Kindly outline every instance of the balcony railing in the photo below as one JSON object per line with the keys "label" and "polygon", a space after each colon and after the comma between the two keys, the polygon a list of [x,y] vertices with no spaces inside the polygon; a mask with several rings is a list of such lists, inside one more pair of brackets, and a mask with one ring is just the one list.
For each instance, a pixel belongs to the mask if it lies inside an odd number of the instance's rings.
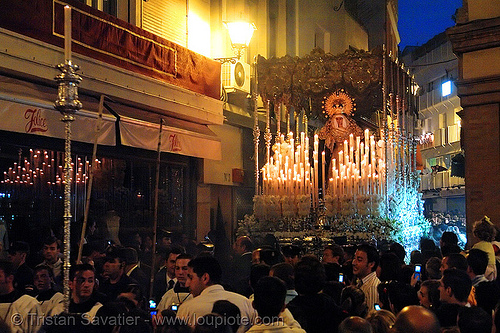
{"label": "balcony railing", "polygon": [[446,188],[450,188],[456,186],[465,185],[465,179],[463,178],[451,176],[451,170],[448,170],[440,172],[434,174],[432,173],[421,176],[421,180],[420,191],[439,189]]}

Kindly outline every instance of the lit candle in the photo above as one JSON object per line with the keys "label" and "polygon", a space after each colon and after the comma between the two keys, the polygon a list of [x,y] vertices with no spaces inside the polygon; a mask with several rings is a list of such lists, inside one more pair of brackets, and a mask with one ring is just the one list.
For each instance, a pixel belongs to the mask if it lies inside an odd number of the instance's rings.
{"label": "lit candle", "polygon": [[72,26],[71,19],[71,9],[69,6],[65,6],[64,9],[64,42],[65,60],[69,62],[71,61],[71,30]]}
{"label": "lit candle", "polygon": [[326,166],[326,159],[325,152],[323,149],[322,154],[322,185],[323,197],[324,199],[326,188],[326,176],[325,172]]}

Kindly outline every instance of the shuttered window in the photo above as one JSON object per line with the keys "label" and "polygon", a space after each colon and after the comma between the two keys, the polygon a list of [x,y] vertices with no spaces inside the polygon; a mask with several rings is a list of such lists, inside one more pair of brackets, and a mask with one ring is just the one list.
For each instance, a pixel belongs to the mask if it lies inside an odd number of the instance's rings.
{"label": "shuttered window", "polygon": [[143,29],[144,29],[171,41],[186,47],[186,0],[150,0],[143,3]]}

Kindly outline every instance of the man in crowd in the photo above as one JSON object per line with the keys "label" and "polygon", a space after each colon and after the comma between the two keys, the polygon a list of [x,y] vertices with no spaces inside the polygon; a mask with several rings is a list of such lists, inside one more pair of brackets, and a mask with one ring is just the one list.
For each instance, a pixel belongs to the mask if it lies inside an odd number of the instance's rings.
{"label": "man in crowd", "polygon": [[302,255],[302,251],[300,247],[292,244],[293,245],[287,245],[282,247],[282,252],[284,257],[285,263],[287,263],[293,266],[295,266],[299,260],[300,260]]}
{"label": "man in crowd", "polygon": [[315,256],[309,255],[305,255],[297,264],[294,269],[295,273],[295,288],[298,295],[287,304],[287,308],[292,314],[294,319],[298,321],[301,327],[309,333],[336,332],[340,323],[344,316],[332,297],[326,294],[321,292],[326,282],[326,276],[324,268],[320,261]]}
{"label": "man in crowd", "polygon": [[456,326],[457,322],[457,316],[460,308],[467,305],[467,301],[472,287],[472,283],[470,278],[465,271],[453,268],[445,270],[441,279],[439,288],[441,305],[436,312],[441,325],[443,328],[447,327]]}
{"label": "man in crowd", "polygon": [[224,290],[220,284],[222,272],[221,266],[215,258],[208,256],[201,256],[190,261],[188,265],[188,275],[186,284],[194,298],[183,303],[178,310],[177,317],[186,321],[189,325],[194,326],[199,318],[210,313],[216,300],[227,300],[236,305],[240,310],[242,319],[242,323],[238,332],[243,332],[255,322],[255,312],[251,304],[250,300],[238,294]]}
{"label": "man in crowd", "polygon": [[188,264],[192,258],[189,254],[180,254],[177,258],[175,264],[175,275],[177,282],[173,288],[168,290],[163,296],[157,307],[159,313],[160,312],[173,306],[171,305],[179,306],[186,301],[192,299],[193,297],[186,285],[188,270]]}
{"label": "man in crowd", "polygon": [[175,264],[177,256],[183,253],[183,249],[173,246],[175,247],[168,248],[163,257],[164,264],[155,275],[153,285],[153,293],[152,297],[154,298],[156,302],[159,302],[167,290],[172,289],[177,281],[175,274]]}
{"label": "man in crowd", "polygon": [[97,311],[103,305],[94,298],[95,276],[95,269],[89,264],[77,264],[79,265],[72,266],[70,270],[70,277],[69,286],[71,290],[71,296],[69,308],[69,313],[85,314],[86,318],[90,321],[94,318]]}
{"label": "man in crowd", "polygon": [[379,302],[379,297],[377,287],[380,282],[376,275],[376,270],[379,263],[379,255],[376,248],[367,244],[361,244],[357,249],[352,263],[353,269],[353,274],[357,280],[357,285],[365,294],[365,298],[369,311],[374,309],[374,304]]}
{"label": "man in crowd", "polygon": [[489,282],[484,275],[486,271],[488,264],[488,254],[482,250],[476,249],[470,249],[466,260],[468,265],[467,269],[467,273],[471,279],[473,287],[477,287],[478,284],[482,282]]}
{"label": "man in crowd", "polygon": [[36,299],[28,295],[23,294],[14,288],[13,282],[14,278],[13,272],[12,263],[5,261],[0,261],[0,316],[10,328],[12,332],[38,332],[42,322],[41,318],[42,314],[40,306]]}
{"label": "man in crowd", "polygon": [[254,289],[254,297],[253,306],[256,310],[259,317],[257,323],[250,328],[249,332],[279,332],[302,333],[306,333],[303,329],[289,326],[280,320],[280,314],[285,308],[285,304],[286,288],[283,282],[279,278],[269,276],[261,278]]}
{"label": "man in crowd", "polygon": [[294,269],[292,265],[283,262],[272,266],[269,273],[270,276],[273,276],[278,278],[284,282],[287,289],[285,300],[285,304],[287,304],[294,298],[299,294],[295,291],[294,273]]}
{"label": "man in crowd", "polygon": [[11,246],[8,251],[8,259],[12,262],[14,271],[14,287],[21,292],[30,294],[33,290],[33,271],[26,263],[26,259],[30,252],[30,248],[28,243],[21,241],[15,241]]}
{"label": "man in crowd", "polygon": [[441,266],[440,268],[441,274],[447,269],[455,268],[464,271],[466,271],[468,266],[466,258],[462,255],[458,253],[449,253],[448,255],[444,256],[441,262]]}
{"label": "man in crowd", "polygon": [[139,265],[138,253],[135,249],[131,247],[126,248],[122,249],[125,262],[125,266],[124,271],[127,276],[136,281],[137,281],[144,295],[149,294],[149,289],[150,281],[145,273]]}
{"label": "man in crowd", "polygon": [[228,283],[232,286],[235,291],[243,295],[249,295],[249,282],[250,272],[252,264],[252,252],[254,248],[253,244],[251,240],[248,236],[239,236],[233,245],[234,257],[233,257],[231,270],[228,275],[229,275],[229,279]]}
{"label": "man in crowd", "polygon": [[54,274],[54,281],[56,285],[56,290],[62,290],[62,274],[63,263],[60,257],[59,259],[60,249],[60,242],[55,236],[50,236],[44,240],[42,250],[42,255],[44,259],[41,264],[49,266],[52,270]]}
{"label": "man in crowd", "polygon": [[118,248],[112,248],[107,254],[103,268],[103,277],[104,279],[99,286],[99,292],[106,294],[106,301],[114,301],[120,293],[124,292],[129,284],[137,284],[137,281],[131,278],[124,273],[125,263],[122,249]]}
{"label": "man in crowd", "polygon": [[38,265],[34,271],[34,281],[35,289],[37,293],[36,297],[35,297],[40,304],[42,312],[45,317],[56,315],[64,311],[64,299],[63,294],[53,289],[54,282],[53,279],[53,273],[49,266],[43,265]]}

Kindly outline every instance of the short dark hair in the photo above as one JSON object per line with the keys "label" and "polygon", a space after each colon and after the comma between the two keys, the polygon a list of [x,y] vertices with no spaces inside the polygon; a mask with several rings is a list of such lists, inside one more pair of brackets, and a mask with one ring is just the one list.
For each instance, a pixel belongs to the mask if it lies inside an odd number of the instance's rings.
{"label": "short dark hair", "polygon": [[372,268],[372,272],[376,270],[378,266],[380,261],[380,257],[378,252],[377,250],[374,246],[367,244],[362,244],[358,246],[356,250],[364,252],[368,255],[367,256],[368,263],[373,262],[374,262],[374,266]]}
{"label": "short dark hair", "polygon": [[261,278],[255,287],[253,304],[258,313],[261,318],[278,318],[279,313],[281,312],[285,304],[286,290],[285,284],[279,279],[275,277],[266,276]]}
{"label": "short dark hair", "polygon": [[317,257],[310,255],[306,255],[296,264],[294,268],[295,272],[295,283],[296,291],[300,294],[311,295],[320,292],[323,288],[326,282],[326,275],[324,267]]}
{"label": "short dark hair", "polygon": [[241,237],[240,244],[244,247],[246,251],[250,252],[253,251],[254,247],[253,243],[250,238],[245,236],[246,237]]}
{"label": "short dark hair", "polygon": [[329,250],[332,252],[332,256],[335,257],[335,256],[339,256],[341,260],[343,259],[344,251],[340,245],[334,244],[329,244],[323,249],[325,250]]}
{"label": "short dark hair", "polygon": [[488,264],[489,260],[488,255],[487,253],[481,250],[477,249],[471,249],[468,254],[467,259],[468,266],[470,267],[474,274],[479,275],[484,275],[486,271]]}
{"label": "short dark hair", "polygon": [[34,275],[38,272],[42,270],[47,270],[49,277],[54,278],[54,274],[52,268],[47,265],[42,264],[38,264],[33,271],[34,272],[33,276]]}
{"label": "short dark hair", "polygon": [[43,242],[43,245],[50,245],[54,243],[56,243],[58,249],[60,249],[60,243],[58,239],[54,236],[50,236],[46,238],[45,238]]}
{"label": "short dark hair", "polygon": [[277,264],[276,264],[271,267],[271,271],[273,271],[273,276],[278,278],[282,280],[285,284],[288,290],[289,289],[294,289],[295,287],[294,276],[294,269],[292,265],[287,263],[279,263]]}
{"label": "short dark hair", "polygon": [[199,277],[203,276],[206,272],[210,278],[210,283],[215,284],[219,284],[221,280],[222,274],[222,270],[218,260],[210,256],[200,256],[202,257],[197,257],[193,259],[189,262],[188,266],[192,268],[194,273]]}
{"label": "short dark hair", "polygon": [[122,262],[126,262],[125,257],[124,248],[123,248],[116,246],[112,246],[106,251],[105,262],[114,262],[115,259],[118,259],[120,263]]}
{"label": "short dark hair", "polygon": [[448,258],[447,261],[448,268],[455,268],[459,270],[466,271],[468,266],[467,259],[462,255],[458,253],[451,253],[444,257]]}
{"label": "short dark hair", "polygon": [[187,259],[192,260],[193,258],[193,256],[187,253],[183,253],[181,254],[178,256],[177,256],[176,260],[183,259]]}
{"label": "short dark hair", "polygon": [[260,264],[254,264],[251,266],[249,279],[251,288],[253,289],[255,287],[260,279],[265,276],[269,276],[270,268],[270,266],[266,264],[262,263]]}
{"label": "short dark hair", "polygon": [[446,269],[443,273],[443,276],[441,280],[445,288],[450,287],[455,298],[460,302],[466,302],[470,293],[472,287],[472,283],[470,278],[465,271],[454,268],[450,269]]}
{"label": "short dark hair", "polygon": [[233,303],[227,300],[219,300],[213,303],[212,313],[217,314],[226,319],[226,322],[230,323],[233,322],[231,326],[232,332],[236,332],[238,330],[241,316],[241,312],[239,308]]}
{"label": "short dark hair", "polygon": [[449,244],[458,245],[458,239],[457,235],[453,232],[449,231],[444,231],[441,237],[441,242],[444,244]]}
{"label": "short dark hair", "polygon": [[428,291],[428,297],[430,301],[432,309],[434,310],[438,308],[440,305],[440,295],[439,288],[440,284],[439,280],[426,280],[422,282],[421,287],[426,287]]}
{"label": "short dark hair", "polygon": [[95,268],[91,264],[87,264],[83,263],[85,264],[79,264],[71,266],[70,270],[69,279],[72,280],[74,279],[77,274],[77,273],[85,271],[92,271],[94,274],[95,276]]}
{"label": "short dark hair", "polygon": [[458,313],[458,319],[457,323],[460,331],[460,333],[469,333],[482,332],[486,333],[492,331],[492,316],[483,309],[479,307],[462,307]]}

